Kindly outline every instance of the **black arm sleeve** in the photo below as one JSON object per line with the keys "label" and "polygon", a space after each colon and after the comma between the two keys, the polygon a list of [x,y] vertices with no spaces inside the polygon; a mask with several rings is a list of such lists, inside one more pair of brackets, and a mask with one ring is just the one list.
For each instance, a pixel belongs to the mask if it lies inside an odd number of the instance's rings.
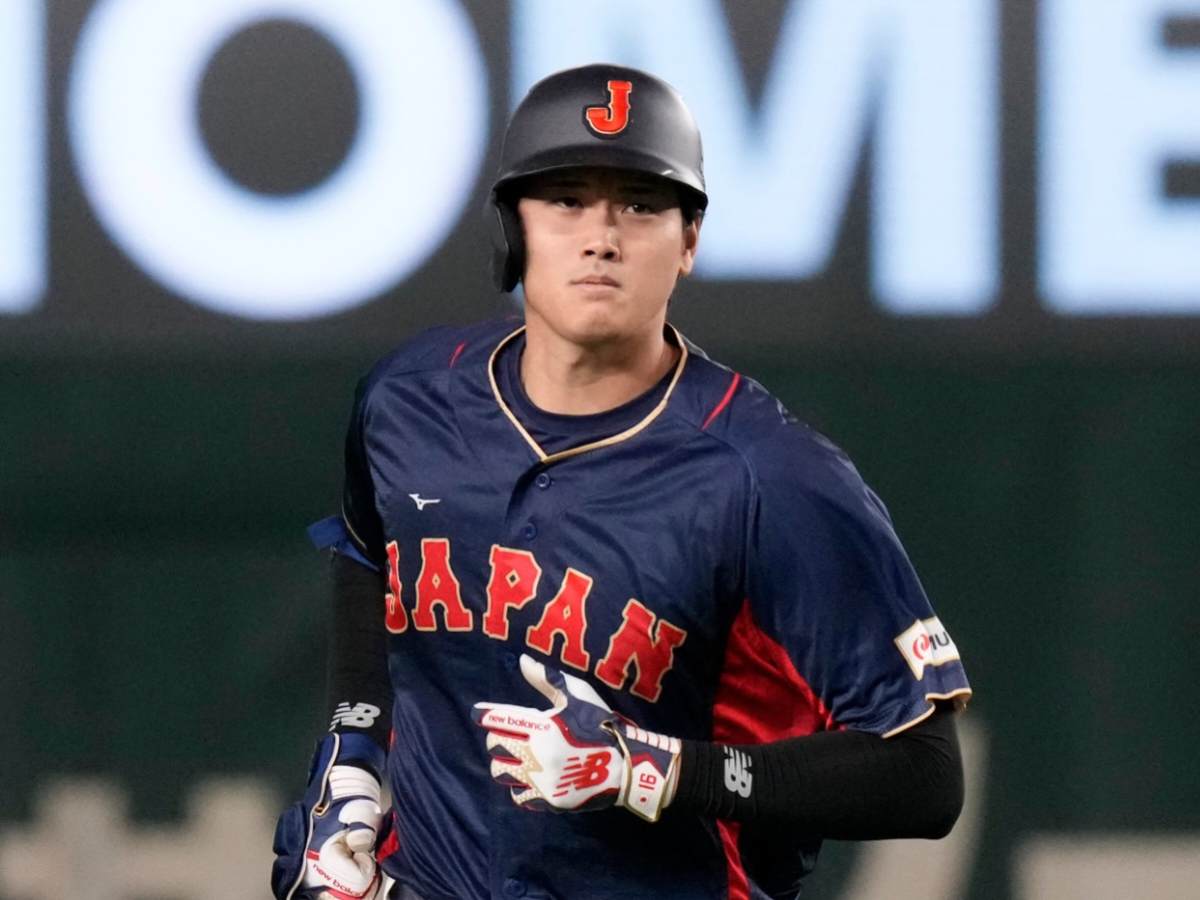
{"label": "black arm sleeve", "polygon": [[[333,599],[327,685],[328,706],[331,717],[331,731],[365,733],[386,750],[390,734],[392,690],[387,668],[387,638],[384,626],[383,605],[386,589],[384,577],[342,553],[331,553]],[[379,711],[371,717],[370,707]]]}
{"label": "black arm sleeve", "polygon": [[342,498],[342,516],[354,542],[367,559],[382,568],[387,567],[383,526],[375,506],[375,497],[365,441],[366,406],[368,381],[365,377],[357,384],[352,412],[346,435],[344,447],[345,469]]}
{"label": "black arm sleeve", "polygon": [[[717,818],[736,821],[785,825],[794,832],[827,839],[856,840],[903,838],[941,838],[948,834],[962,809],[964,790],[962,767],[953,710],[941,707],[926,720],[891,738],[855,731],[826,732],[759,745],[728,747],[715,743],[683,741],[678,787],[672,806]],[[728,759],[735,788],[751,786],[745,797],[725,785]]]}

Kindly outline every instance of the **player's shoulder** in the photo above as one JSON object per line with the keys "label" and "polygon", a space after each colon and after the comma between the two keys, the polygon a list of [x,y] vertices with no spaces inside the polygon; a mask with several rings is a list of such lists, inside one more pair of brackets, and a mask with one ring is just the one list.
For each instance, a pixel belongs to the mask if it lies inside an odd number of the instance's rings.
{"label": "player's shoulder", "polygon": [[378,360],[360,380],[359,393],[365,396],[382,382],[448,371],[459,366],[468,366],[487,359],[502,339],[521,326],[520,318],[504,318],[484,321],[467,325],[448,325],[432,327],[411,336]]}
{"label": "player's shoulder", "polygon": [[689,342],[689,366],[691,370],[687,393],[691,416],[706,435],[729,446],[743,461],[759,491],[767,489],[793,495],[806,494],[846,499],[861,497],[866,488],[859,472],[847,453],[831,439],[810,424],[794,415],[780,399],[761,383],[714,360]]}

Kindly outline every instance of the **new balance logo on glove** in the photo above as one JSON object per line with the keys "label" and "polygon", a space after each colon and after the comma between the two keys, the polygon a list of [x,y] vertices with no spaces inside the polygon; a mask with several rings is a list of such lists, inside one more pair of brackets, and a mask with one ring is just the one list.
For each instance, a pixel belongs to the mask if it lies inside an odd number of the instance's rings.
{"label": "new balance logo on glove", "polygon": [[347,702],[342,702],[336,708],[330,724],[331,731],[339,726],[367,729],[371,727],[381,712],[379,707],[366,703],[358,703],[352,706]]}
{"label": "new balance logo on glove", "polygon": [[598,752],[590,753],[586,757],[572,756],[568,757],[553,797],[567,796],[571,791],[580,791],[604,784],[610,777],[609,767],[614,754],[610,749]]}
{"label": "new balance logo on glove", "polygon": [[724,781],[726,789],[744,798],[749,798],[752,790],[751,760],[744,752],[725,746],[724,751],[726,757],[724,767]]}

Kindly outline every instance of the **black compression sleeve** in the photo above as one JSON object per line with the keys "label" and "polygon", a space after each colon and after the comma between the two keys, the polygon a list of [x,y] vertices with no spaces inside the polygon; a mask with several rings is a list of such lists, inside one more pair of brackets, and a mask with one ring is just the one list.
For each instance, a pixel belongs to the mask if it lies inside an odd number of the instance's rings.
{"label": "black compression sleeve", "polygon": [[[720,819],[785,825],[801,834],[830,839],[855,840],[898,838],[940,838],[948,834],[962,808],[964,790],[962,768],[953,711],[940,709],[923,722],[892,738],[854,731],[827,732],[755,746],[728,747],[714,743],[683,741],[678,788],[672,806]],[[726,765],[734,789],[727,788]]]}
{"label": "black compression sleeve", "polygon": [[331,718],[331,731],[365,733],[386,750],[390,733],[392,689],[387,669],[387,641],[384,627],[383,604],[386,586],[382,575],[340,553],[333,553],[331,563],[333,598],[327,686],[328,706]]}

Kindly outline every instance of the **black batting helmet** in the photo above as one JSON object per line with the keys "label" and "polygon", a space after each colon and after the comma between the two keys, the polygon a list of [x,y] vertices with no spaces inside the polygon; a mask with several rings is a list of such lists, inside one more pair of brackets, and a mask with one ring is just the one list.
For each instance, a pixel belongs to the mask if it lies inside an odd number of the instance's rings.
{"label": "black batting helmet", "polygon": [[524,242],[516,207],[515,183],[528,176],[576,166],[595,166],[631,170],[665,178],[680,187],[682,204],[690,210],[702,212],[707,206],[700,135],[696,123],[678,92],[663,80],[637,69],[609,64],[594,64],[557,72],[536,83],[514,111],[504,138],[499,169],[491,190],[487,210],[493,246],[493,277],[499,291],[512,291],[524,272]]}

